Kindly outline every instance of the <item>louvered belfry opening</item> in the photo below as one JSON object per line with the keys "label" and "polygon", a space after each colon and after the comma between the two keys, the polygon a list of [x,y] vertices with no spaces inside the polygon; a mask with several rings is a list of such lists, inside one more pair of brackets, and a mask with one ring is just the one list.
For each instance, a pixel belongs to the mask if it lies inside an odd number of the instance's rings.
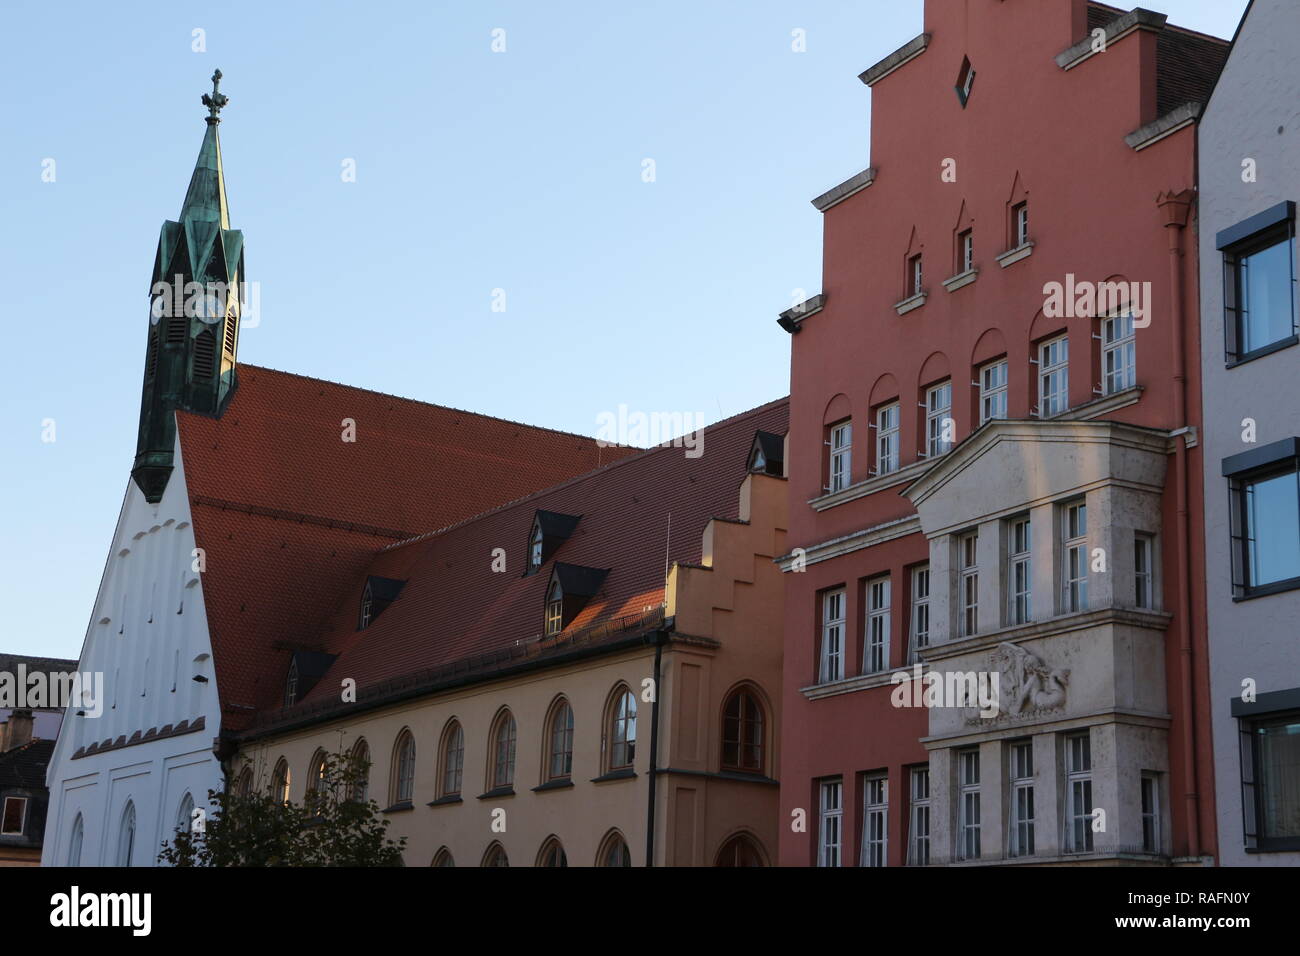
{"label": "louvered belfry opening", "polygon": [[214,373],[216,350],[216,344],[215,337],[211,331],[205,330],[196,337],[194,349],[193,368],[195,378],[202,379],[211,379]]}
{"label": "louvered belfry opening", "polygon": [[233,358],[235,352],[238,317],[232,314],[228,314],[225,319],[224,340],[224,348],[227,354]]}
{"label": "louvered belfry opening", "polygon": [[165,344],[184,344],[188,325],[188,318],[183,314],[170,316],[167,320]]}
{"label": "louvered belfry opening", "polygon": [[151,328],[149,334],[147,365],[146,370],[147,378],[151,380],[155,378],[157,370],[159,347],[158,339],[159,334],[156,328]]}

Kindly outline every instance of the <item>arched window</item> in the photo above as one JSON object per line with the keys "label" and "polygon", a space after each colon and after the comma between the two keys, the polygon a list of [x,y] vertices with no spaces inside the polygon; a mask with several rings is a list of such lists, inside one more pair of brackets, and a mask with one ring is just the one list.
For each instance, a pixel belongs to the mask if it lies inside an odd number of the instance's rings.
{"label": "arched window", "polygon": [[516,723],[509,710],[504,710],[498,717],[493,730],[489,765],[491,769],[490,790],[512,787],[514,782],[517,730]]}
{"label": "arched window", "polygon": [[351,750],[357,776],[350,789],[350,797],[354,802],[363,803],[368,800],[369,771],[370,767],[370,752],[368,743],[361,737]]}
{"label": "arched window", "polygon": [[437,851],[432,861],[431,866],[436,867],[455,867],[454,859],[450,851],[444,846]]}
{"label": "arched window", "polygon": [[464,756],[464,736],[462,727],[458,721],[452,720],[444,732],[441,753],[441,766],[439,774],[440,788],[439,797],[454,797],[460,794],[462,787]]}
{"label": "arched window", "polygon": [[136,812],[133,801],[128,801],[123,812],[119,829],[116,865],[123,867],[128,867],[132,865],[136,838]]}
{"label": "arched window", "polygon": [[543,562],[543,542],[544,536],[540,521],[535,519],[530,545],[529,566],[530,570],[536,571]]}
{"label": "arched window", "polygon": [[289,767],[287,762],[282,756],[276,764],[272,776],[272,797],[280,803],[288,803],[291,781]]}
{"label": "arched window", "polygon": [[509,865],[507,854],[500,843],[493,842],[489,847],[484,856],[482,863],[482,867],[508,867]]}
{"label": "arched window", "polygon": [[746,834],[741,833],[734,836],[724,843],[718,854],[715,864],[718,867],[761,867],[765,865],[762,855],[753,839]]}
{"label": "arched window", "polygon": [[765,765],[764,744],[765,724],[763,710],[755,691],[746,687],[737,688],[727,699],[723,712],[721,769],[754,773],[762,773]]}
{"label": "arched window", "polygon": [[326,778],[327,760],[325,752],[321,749],[317,749],[312,758],[309,768],[306,782],[308,787],[314,792],[321,794],[325,794],[327,783]]}
{"label": "arched window", "polygon": [[240,773],[237,779],[235,791],[238,796],[245,797],[251,793],[253,782],[253,776],[251,768],[245,766]]}
{"label": "arched window", "polygon": [[567,856],[558,838],[552,836],[545,841],[539,853],[537,867],[568,867]]}
{"label": "arched window", "polygon": [[192,826],[195,804],[192,795],[187,791],[180,802],[175,823],[176,832],[189,832]]}
{"label": "arched window", "polygon": [[286,708],[291,706],[295,703],[297,699],[299,675],[296,657],[291,663],[287,674],[284,704]]}
{"label": "arched window", "polygon": [[610,832],[602,842],[597,858],[596,866],[605,867],[631,867],[631,861],[630,852],[626,843],[621,834],[616,830]]}
{"label": "arched window", "polygon": [[412,801],[415,769],[416,751],[414,739],[409,730],[403,730],[399,735],[394,748],[393,769],[390,799],[391,804],[400,804]]}
{"label": "arched window", "polygon": [[609,708],[607,733],[609,742],[607,770],[631,769],[635,759],[636,729],[636,699],[626,685],[621,685],[613,696]]}
{"label": "arched window", "polygon": [[547,769],[546,780],[568,779],[572,772],[574,726],[572,709],[567,700],[562,698],[553,706],[548,726],[548,753],[545,765]]}
{"label": "arched window", "polygon": [[70,841],[67,862],[68,867],[77,867],[81,865],[81,857],[84,838],[84,826],[82,814],[78,813],[74,820]]}
{"label": "arched window", "polygon": [[559,634],[563,629],[563,590],[557,575],[552,581],[547,599],[545,625],[545,634],[549,636]]}

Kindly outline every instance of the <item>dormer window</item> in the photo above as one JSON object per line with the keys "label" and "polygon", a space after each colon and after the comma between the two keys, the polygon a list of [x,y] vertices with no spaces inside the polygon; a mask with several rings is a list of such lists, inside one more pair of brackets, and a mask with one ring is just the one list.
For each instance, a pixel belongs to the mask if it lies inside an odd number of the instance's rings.
{"label": "dormer window", "polygon": [[554,554],[573,532],[582,516],[539,510],[535,514],[529,540],[527,574],[536,573]]}
{"label": "dormer window", "polygon": [[287,708],[293,706],[307,695],[325,674],[333,663],[336,655],[316,651],[300,650],[293,653],[286,676],[283,706]]}
{"label": "dormer window", "polygon": [[592,597],[598,593],[609,570],[556,562],[546,594],[545,613],[545,633],[548,637],[560,634],[584,609]]}
{"label": "dormer window", "polygon": [[357,630],[364,630],[397,598],[405,583],[404,581],[375,576],[369,576],[363,589],[360,605]]}
{"label": "dormer window", "polygon": [[560,633],[563,627],[563,592],[558,576],[552,582],[547,601],[546,611],[545,632],[548,637]]}
{"label": "dormer window", "polygon": [[782,477],[784,473],[784,436],[759,430],[756,434],[751,446],[748,469],[752,473],[758,473]]}
{"label": "dormer window", "polygon": [[299,674],[297,661],[296,659],[291,662],[286,681],[286,686],[284,702],[284,707],[290,707],[296,702],[298,693]]}

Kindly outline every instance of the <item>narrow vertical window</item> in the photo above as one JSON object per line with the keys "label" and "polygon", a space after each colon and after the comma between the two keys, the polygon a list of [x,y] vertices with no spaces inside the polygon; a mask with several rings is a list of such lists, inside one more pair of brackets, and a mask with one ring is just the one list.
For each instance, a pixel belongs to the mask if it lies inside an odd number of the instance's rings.
{"label": "narrow vertical window", "polygon": [[1031,592],[1031,555],[1030,518],[1022,518],[1011,521],[1008,531],[1008,560],[1007,565],[1008,617],[1010,625],[1020,625],[1028,623],[1032,617]]}
{"label": "narrow vertical window", "polygon": [[1062,530],[1063,548],[1062,574],[1063,578],[1062,613],[1072,613],[1086,610],[1088,606],[1087,592],[1088,576],[1086,503],[1077,503],[1065,507],[1063,511],[1063,526]]}
{"label": "narrow vertical window", "polygon": [[1010,832],[1010,855],[1014,857],[1032,856],[1035,851],[1035,801],[1033,750],[1031,741],[1014,742],[1010,747]]}
{"label": "narrow vertical window", "polygon": [[909,296],[913,296],[921,294],[923,290],[922,256],[918,254],[913,256],[909,261]]}
{"label": "narrow vertical window", "polygon": [[1102,320],[1103,393],[1109,395],[1136,385],[1135,360],[1135,342],[1134,319],[1131,313]]}
{"label": "narrow vertical window", "polygon": [[1064,412],[1069,408],[1068,379],[1068,337],[1063,336],[1041,344],[1039,350],[1039,417],[1045,419]]}
{"label": "narrow vertical window", "polygon": [[540,521],[535,521],[532,535],[530,543],[530,549],[529,566],[531,570],[539,569],[542,564],[544,536]]}
{"label": "narrow vertical window", "polygon": [[129,867],[133,865],[137,828],[136,811],[133,801],[128,801],[122,815],[118,836],[117,865],[121,867]]}
{"label": "narrow vertical window", "polygon": [[952,448],[951,433],[953,429],[951,414],[952,398],[952,387],[950,380],[927,390],[926,398],[927,446],[927,457],[933,458],[946,453]]}
{"label": "narrow vertical window", "polygon": [[851,461],[852,427],[850,422],[845,421],[831,427],[829,471],[829,492],[835,492],[841,490],[849,485],[851,480]]}
{"label": "narrow vertical window", "polygon": [[958,273],[969,272],[973,267],[973,231],[968,229],[960,233],[958,237]]}
{"label": "narrow vertical window", "polygon": [[867,615],[863,661],[863,672],[867,674],[884,672],[889,666],[889,649],[891,597],[891,583],[888,575],[867,581]]}
{"label": "narrow vertical window", "polygon": [[517,734],[517,726],[512,714],[507,710],[498,720],[493,738],[492,749],[492,775],[491,779],[492,789],[512,788],[514,780]]}
{"label": "narrow vertical window", "polygon": [[464,756],[464,736],[462,726],[456,721],[445,734],[444,741],[441,797],[459,796],[462,787]]}
{"label": "narrow vertical window", "polygon": [[910,775],[911,786],[908,866],[927,866],[930,861],[930,781],[928,767],[912,768]]}
{"label": "narrow vertical window", "polygon": [[959,637],[967,637],[976,634],[979,626],[978,601],[979,582],[978,563],[978,532],[971,532],[958,538],[959,577],[958,584],[959,612]]}
{"label": "narrow vertical window", "polygon": [[609,770],[630,768],[634,765],[636,737],[636,701],[632,693],[625,688],[619,694],[613,710],[610,737],[612,741],[610,764]]}
{"label": "narrow vertical window", "polygon": [[1159,780],[1156,774],[1144,772],[1141,777],[1140,786],[1142,837],[1142,847],[1145,852],[1159,853],[1161,849],[1159,794]]}
{"label": "narrow vertical window", "polygon": [[545,634],[551,636],[559,634],[563,629],[563,592],[558,576],[552,581],[547,599],[545,625]]}
{"label": "narrow vertical window", "polygon": [[67,862],[68,867],[79,867],[81,863],[82,850],[84,839],[84,824],[82,815],[78,813],[74,821],[69,847]]}
{"label": "narrow vertical window", "polygon": [[1140,608],[1154,609],[1153,537],[1147,534],[1136,533],[1134,542],[1135,605]]}
{"label": "narrow vertical window", "polygon": [[962,860],[976,860],[981,854],[980,762],[978,749],[958,752],[958,858]]}
{"label": "narrow vertical window", "polygon": [[568,779],[572,772],[574,723],[572,709],[567,701],[561,701],[554,710],[550,724],[550,737],[548,769],[548,780]]}
{"label": "narrow vertical window", "polygon": [[1068,736],[1065,741],[1066,755],[1066,781],[1067,815],[1066,851],[1073,853],[1093,851],[1091,767],[1090,738],[1087,733]]}
{"label": "narrow vertical window", "polygon": [[915,662],[917,650],[929,647],[930,629],[930,572],[928,564],[913,569],[911,575],[911,598],[909,663]]}
{"label": "narrow vertical window", "polygon": [[822,781],[820,788],[820,806],[818,840],[818,867],[841,867],[842,809],[842,780]]}
{"label": "narrow vertical window", "polygon": [[883,867],[887,865],[888,782],[886,775],[873,775],[864,779],[864,806],[861,860],[861,865],[868,867]]}
{"label": "narrow vertical window", "polygon": [[397,804],[411,802],[413,798],[413,789],[415,770],[416,751],[414,739],[409,731],[404,731],[400,734],[395,750],[395,770],[393,784],[392,803]]}
{"label": "narrow vertical window", "polygon": [[993,419],[1003,419],[1007,418],[1008,364],[1005,359],[983,366],[980,370],[979,386],[980,390],[980,424]]}
{"label": "narrow vertical window", "polygon": [[820,655],[819,682],[824,683],[844,679],[844,664],[843,643],[845,620],[845,593],[842,589],[823,594],[823,619]]}
{"label": "narrow vertical window", "polygon": [[747,688],[739,688],[729,697],[724,707],[721,766],[725,770],[760,773],[764,770],[764,745],[765,735],[763,711],[755,694]]}
{"label": "narrow vertical window", "polygon": [[876,440],[877,474],[882,475],[891,473],[899,468],[899,451],[900,407],[897,402],[877,410],[877,435]]}
{"label": "narrow vertical window", "polygon": [[1026,244],[1029,240],[1028,226],[1029,220],[1027,202],[1021,202],[1012,207],[1012,221],[1013,247],[1017,248]]}

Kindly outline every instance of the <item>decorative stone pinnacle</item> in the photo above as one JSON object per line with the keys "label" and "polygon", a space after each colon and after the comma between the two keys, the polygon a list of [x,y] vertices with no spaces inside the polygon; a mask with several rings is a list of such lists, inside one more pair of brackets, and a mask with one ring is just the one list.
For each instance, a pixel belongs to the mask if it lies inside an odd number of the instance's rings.
{"label": "decorative stone pinnacle", "polygon": [[202,103],[209,108],[209,115],[205,120],[210,124],[219,123],[221,118],[217,115],[228,102],[228,97],[219,92],[219,83],[222,77],[222,72],[218,68],[212,76],[213,90],[211,95],[204,93],[201,98]]}

